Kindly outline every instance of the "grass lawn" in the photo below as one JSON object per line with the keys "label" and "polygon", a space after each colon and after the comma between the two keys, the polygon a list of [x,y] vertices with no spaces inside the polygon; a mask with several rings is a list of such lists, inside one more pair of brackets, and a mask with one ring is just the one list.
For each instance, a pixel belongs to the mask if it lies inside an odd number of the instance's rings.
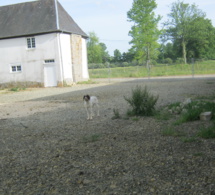
{"label": "grass lawn", "polygon": [[202,62],[197,62],[193,65],[191,64],[183,65],[185,64],[169,65],[160,65],[152,66],[150,70],[149,70],[144,66],[139,66],[119,67],[113,68],[107,69],[109,68],[97,69],[89,69],[90,78],[114,78],[133,77],[137,77],[135,78],[142,77],[146,77],[150,76],[154,77],[159,76],[169,76],[184,75],[201,74],[199,75],[210,74],[215,74],[215,62],[214,60],[211,60]]}

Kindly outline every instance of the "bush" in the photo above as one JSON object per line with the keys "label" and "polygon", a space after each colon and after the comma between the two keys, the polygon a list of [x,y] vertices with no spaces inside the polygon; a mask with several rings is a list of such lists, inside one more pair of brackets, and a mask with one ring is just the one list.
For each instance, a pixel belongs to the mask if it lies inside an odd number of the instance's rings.
{"label": "bush", "polygon": [[157,104],[158,96],[154,97],[156,96],[151,95],[146,86],[143,90],[140,86],[135,86],[137,87],[133,90],[132,91],[132,95],[130,98],[124,97],[124,98],[130,105],[132,109],[128,111],[128,115],[132,116],[136,115],[137,116],[150,116],[154,115],[155,107],[156,102]]}
{"label": "bush", "polygon": [[164,58],[164,63],[167,64],[172,64],[173,62],[171,58],[166,58],[165,60]]}
{"label": "bush", "polygon": [[178,64],[184,64],[184,62],[183,58],[177,58],[175,63]]}

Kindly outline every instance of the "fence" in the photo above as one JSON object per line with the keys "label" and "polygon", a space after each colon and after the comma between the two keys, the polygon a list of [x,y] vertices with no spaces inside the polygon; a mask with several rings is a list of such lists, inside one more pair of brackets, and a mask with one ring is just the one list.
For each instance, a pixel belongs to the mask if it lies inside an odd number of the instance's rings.
{"label": "fence", "polygon": [[155,77],[182,76],[189,76],[193,77],[201,75],[203,76],[206,75],[214,75],[215,77],[215,60],[203,61],[203,62],[192,59],[190,64],[175,64],[171,65],[167,64],[157,65],[139,66],[135,66],[121,67],[111,68],[108,66],[104,67],[106,68],[94,69],[89,69],[90,78],[109,78],[107,79],[116,78],[124,78],[128,77],[132,78],[145,78]]}

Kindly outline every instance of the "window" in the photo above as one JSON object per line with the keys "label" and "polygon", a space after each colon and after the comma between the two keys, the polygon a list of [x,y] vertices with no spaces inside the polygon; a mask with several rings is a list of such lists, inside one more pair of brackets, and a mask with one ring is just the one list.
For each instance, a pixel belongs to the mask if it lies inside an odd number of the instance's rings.
{"label": "window", "polygon": [[43,61],[46,63],[54,63],[56,61],[53,59],[48,59]]}
{"label": "window", "polygon": [[27,38],[27,48],[36,48],[35,38],[34,37],[31,37]]}
{"label": "window", "polygon": [[11,71],[12,73],[21,72],[22,70],[22,69],[21,65],[11,65]]}

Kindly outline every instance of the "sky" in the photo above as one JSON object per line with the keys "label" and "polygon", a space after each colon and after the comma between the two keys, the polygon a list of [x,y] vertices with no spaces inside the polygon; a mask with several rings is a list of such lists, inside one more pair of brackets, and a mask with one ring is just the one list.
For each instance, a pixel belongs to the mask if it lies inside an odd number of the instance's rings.
{"label": "sky", "polygon": [[[98,37],[100,42],[105,43],[105,44],[110,55],[113,55],[113,51],[116,49],[120,50],[121,53],[126,52],[132,47],[128,42],[132,39],[129,35],[129,31],[131,30],[132,22],[128,22],[127,13],[132,7],[133,0],[58,0],[64,8],[81,28],[85,33],[94,32]],[[183,0],[184,3],[193,4],[197,5],[199,9],[206,13],[206,17],[212,21],[213,26],[215,26],[215,16],[214,12],[215,6],[215,0]],[[169,18],[167,16],[170,12],[171,4],[178,1],[176,0],[156,0],[157,5],[157,9],[154,10],[156,15],[162,16],[162,20],[160,22],[159,27],[161,27],[161,24]],[[19,3],[29,1],[33,0],[0,0],[0,6]]]}

